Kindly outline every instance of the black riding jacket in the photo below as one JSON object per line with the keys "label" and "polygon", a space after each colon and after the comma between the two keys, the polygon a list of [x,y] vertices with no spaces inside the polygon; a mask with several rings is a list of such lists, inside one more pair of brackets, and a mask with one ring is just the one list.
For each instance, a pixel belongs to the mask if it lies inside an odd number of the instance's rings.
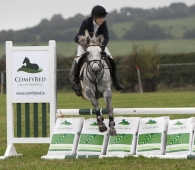
{"label": "black riding jacket", "polygon": [[[79,35],[83,35],[85,34],[85,30],[89,30],[88,31],[90,35],[91,36],[92,36],[94,32],[93,19],[94,18],[90,17],[86,19],[82,22],[82,23],[80,27],[79,31],[74,40],[75,40],[76,43],[78,43],[78,37]],[[96,33],[97,37],[99,35],[103,35],[104,39],[104,42],[102,44],[102,50],[103,52],[108,43],[109,39],[108,30],[107,25],[105,20],[102,24],[103,25],[100,25]]]}

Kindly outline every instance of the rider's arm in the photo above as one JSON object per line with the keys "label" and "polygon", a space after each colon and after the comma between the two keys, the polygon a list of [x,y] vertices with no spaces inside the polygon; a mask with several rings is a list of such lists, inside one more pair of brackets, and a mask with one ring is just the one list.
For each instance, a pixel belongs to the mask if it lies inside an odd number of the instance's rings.
{"label": "rider's arm", "polygon": [[86,28],[87,30],[87,24],[86,20],[84,20],[81,25],[78,33],[75,37],[74,41],[77,43],[78,43],[78,36],[80,35],[84,35],[85,33]]}
{"label": "rider's arm", "polygon": [[104,39],[104,40],[102,44],[102,51],[104,51],[104,50],[107,45],[109,41],[109,37],[107,25],[106,21],[105,20],[101,26],[100,25],[99,32],[103,35]]}

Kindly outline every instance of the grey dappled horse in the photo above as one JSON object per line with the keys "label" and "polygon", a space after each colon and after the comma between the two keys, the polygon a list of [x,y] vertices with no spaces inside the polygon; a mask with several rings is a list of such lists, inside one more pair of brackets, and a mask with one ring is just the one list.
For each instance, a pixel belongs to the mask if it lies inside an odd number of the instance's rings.
{"label": "grey dappled horse", "polygon": [[83,97],[90,101],[96,111],[97,120],[100,133],[101,132],[105,132],[107,129],[106,125],[105,125],[103,116],[100,113],[100,111],[98,99],[103,97],[105,101],[106,105],[106,109],[109,115],[109,125],[110,129],[109,131],[109,135],[116,135],[115,123],[114,120],[113,113],[113,109],[111,104],[112,98],[111,84],[112,84],[111,78],[110,71],[106,62],[104,58],[101,54],[101,48],[100,48],[103,41],[103,36],[100,36],[96,37],[94,33],[92,39],[86,31],[86,36],[81,36],[79,37],[79,41],[80,43],[87,52],[87,56],[86,61],[83,66],[82,77],[81,81],[82,93]]}

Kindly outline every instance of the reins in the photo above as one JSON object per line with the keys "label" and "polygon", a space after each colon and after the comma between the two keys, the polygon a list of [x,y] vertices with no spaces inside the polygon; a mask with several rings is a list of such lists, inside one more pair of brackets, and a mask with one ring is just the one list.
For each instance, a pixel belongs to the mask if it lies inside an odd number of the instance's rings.
{"label": "reins", "polygon": [[[104,69],[102,68],[104,68],[104,66],[101,59],[99,60],[94,60],[88,61],[88,59],[85,61],[87,62],[87,66],[85,67],[87,67],[86,72],[86,74],[89,80],[94,84],[98,84],[102,78],[104,73]],[[87,73],[88,73],[92,76],[90,77],[94,77],[92,74],[90,68],[91,70],[91,65],[89,64],[93,62],[97,63],[96,61],[100,62],[99,63],[98,66],[99,64],[100,70],[98,71],[99,73],[103,70],[102,75],[101,73],[101,78],[100,76],[98,83],[97,80],[98,75],[96,75],[94,80],[90,79]]]}
{"label": "reins", "polygon": [[[91,83],[95,85],[95,97],[98,98],[98,84],[101,80],[105,72],[104,73],[104,69],[108,69],[110,68],[105,68],[105,66],[104,62],[106,62],[105,59],[106,56],[101,55],[100,59],[96,59],[92,60],[89,61],[87,57],[86,61],[87,65],[86,66],[86,75],[88,79]],[[94,75],[92,72],[92,67],[94,63],[95,65],[95,63],[99,66],[99,70],[98,70],[97,74]],[[99,46],[100,48],[100,45],[96,44],[92,44],[88,45],[88,47],[93,46]],[[89,56],[89,53],[88,54]]]}
{"label": "reins", "polygon": [[[95,85],[95,97],[98,98],[98,84],[101,80],[104,74],[104,65],[102,59],[103,61],[102,56],[100,60],[95,59],[90,61],[87,58],[86,63],[87,63],[86,70],[86,75],[89,81]],[[92,71],[92,67],[94,63],[98,64],[99,68],[99,70],[97,75],[93,75],[91,71]],[[94,46],[98,46],[96,45],[91,45]],[[98,80],[98,76],[100,76],[99,78]],[[89,76],[90,74],[91,78]]]}

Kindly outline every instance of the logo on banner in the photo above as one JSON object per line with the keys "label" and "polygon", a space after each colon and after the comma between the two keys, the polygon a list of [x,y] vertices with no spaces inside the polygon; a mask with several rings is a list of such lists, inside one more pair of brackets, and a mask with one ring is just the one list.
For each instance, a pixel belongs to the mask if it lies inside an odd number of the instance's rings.
{"label": "logo on banner", "polygon": [[122,121],[118,124],[125,125],[130,125],[130,123],[124,119],[122,119]]}
{"label": "logo on banner", "polygon": [[64,125],[73,125],[71,123],[66,120],[60,124]]}
{"label": "logo on banner", "polygon": [[95,122],[89,125],[93,126],[98,126],[98,124],[99,123]]}
{"label": "logo on banner", "polygon": [[158,123],[154,120],[151,120],[151,119],[145,124],[155,124]]}
{"label": "logo on banner", "polygon": [[183,123],[179,121],[178,121],[173,125],[183,125]]}
{"label": "logo on banner", "polygon": [[43,69],[39,68],[39,65],[35,63],[31,63],[28,57],[25,57],[23,61],[24,62],[22,63],[26,65],[21,65],[23,66],[17,70],[18,72],[21,71],[29,73],[38,73],[43,71]]}

